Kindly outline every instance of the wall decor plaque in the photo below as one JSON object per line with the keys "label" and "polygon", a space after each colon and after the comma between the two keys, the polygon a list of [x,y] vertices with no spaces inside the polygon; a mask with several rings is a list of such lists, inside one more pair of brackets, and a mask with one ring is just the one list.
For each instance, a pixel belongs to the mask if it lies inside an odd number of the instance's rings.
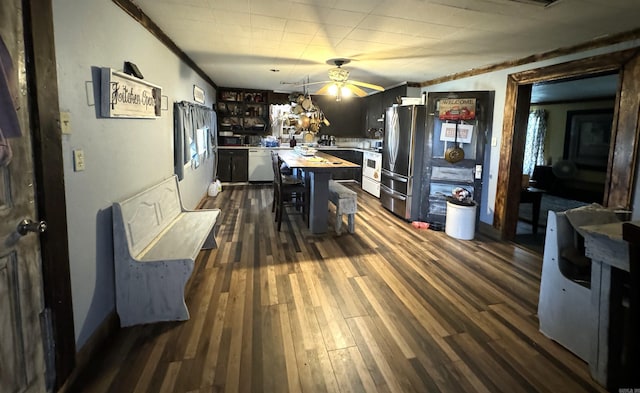
{"label": "wall decor plaque", "polygon": [[194,84],[193,89],[193,93],[194,101],[198,103],[203,104],[205,103],[205,91],[201,88]]}
{"label": "wall decor plaque", "polygon": [[161,105],[162,89],[158,86],[124,73],[116,71],[110,68],[101,68],[101,113],[102,117],[113,118],[157,118],[161,116]]}

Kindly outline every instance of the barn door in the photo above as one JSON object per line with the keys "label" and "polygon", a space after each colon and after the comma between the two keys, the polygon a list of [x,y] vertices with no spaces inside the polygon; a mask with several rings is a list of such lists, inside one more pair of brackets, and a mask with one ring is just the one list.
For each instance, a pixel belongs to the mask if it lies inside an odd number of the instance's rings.
{"label": "barn door", "polygon": [[28,220],[35,219],[36,210],[35,201],[34,178],[27,97],[21,1],[17,0],[3,0],[0,4],[0,109],[0,330],[0,392],[45,392],[45,364],[40,319],[43,308],[42,276],[38,232],[46,228]]}

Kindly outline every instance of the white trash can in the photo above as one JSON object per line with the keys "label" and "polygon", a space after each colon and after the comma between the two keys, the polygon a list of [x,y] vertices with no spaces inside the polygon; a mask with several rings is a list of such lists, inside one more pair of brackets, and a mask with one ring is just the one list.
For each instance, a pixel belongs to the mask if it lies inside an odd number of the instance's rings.
{"label": "white trash can", "polygon": [[447,201],[447,208],[445,230],[446,234],[451,237],[463,240],[473,240],[475,233],[476,212],[477,206],[475,203],[470,206],[457,204]]}

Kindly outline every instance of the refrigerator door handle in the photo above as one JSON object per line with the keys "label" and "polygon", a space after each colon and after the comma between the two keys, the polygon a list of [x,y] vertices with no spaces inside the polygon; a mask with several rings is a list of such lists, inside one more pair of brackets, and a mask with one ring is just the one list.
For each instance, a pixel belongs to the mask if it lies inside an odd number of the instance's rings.
{"label": "refrigerator door handle", "polygon": [[404,201],[408,200],[407,199],[404,195],[396,192],[392,190],[388,187],[381,183],[380,188],[381,192],[383,192],[391,196],[392,198]]}
{"label": "refrigerator door handle", "polygon": [[382,174],[394,180],[405,183],[409,182],[407,178],[395,175],[394,173],[384,169],[382,170]]}

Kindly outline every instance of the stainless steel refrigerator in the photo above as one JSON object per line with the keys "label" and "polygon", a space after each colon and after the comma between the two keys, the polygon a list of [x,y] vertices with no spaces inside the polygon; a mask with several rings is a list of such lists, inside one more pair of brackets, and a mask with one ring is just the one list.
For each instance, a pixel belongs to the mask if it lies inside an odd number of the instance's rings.
{"label": "stainless steel refrigerator", "polygon": [[385,118],[385,131],[382,158],[381,185],[380,199],[383,206],[398,216],[409,221],[414,221],[419,218],[420,212],[423,164],[425,154],[426,132],[426,107],[422,105],[411,105],[409,106],[393,106],[386,109]]}

